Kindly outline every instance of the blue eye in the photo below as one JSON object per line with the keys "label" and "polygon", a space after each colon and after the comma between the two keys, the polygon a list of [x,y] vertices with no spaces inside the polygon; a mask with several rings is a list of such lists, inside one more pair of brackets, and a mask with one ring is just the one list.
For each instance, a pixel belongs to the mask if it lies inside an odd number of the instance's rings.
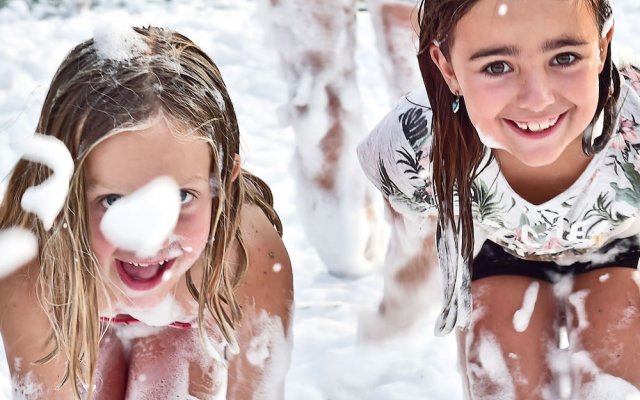
{"label": "blue eye", "polygon": [[110,208],[114,203],[122,197],[121,195],[111,194],[102,198],[100,202],[101,205],[106,209]]}
{"label": "blue eye", "polygon": [[181,190],[180,193],[180,197],[181,203],[182,205],[186,205],[190,203],[194,198],[193,194],[190,193],[184,190]]}
{"label": "blue eye", "polygon": [[491,76],[496,76],[504,74],[512,71],[512,68],[505,62],[495,62],[488,65],[488,66],[484,68],[483,72]]}

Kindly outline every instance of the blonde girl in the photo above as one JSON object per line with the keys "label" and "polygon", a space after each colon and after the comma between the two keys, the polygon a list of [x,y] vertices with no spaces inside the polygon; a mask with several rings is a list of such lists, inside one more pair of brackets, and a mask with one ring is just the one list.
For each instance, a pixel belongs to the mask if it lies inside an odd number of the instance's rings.
{"label": "blonde girl", "polygon": [[[288,338],[292,295],[290,262],[281,240],[282,226],[273,208],[271,191],[264,182],[240,167],[238,123],[226,87],[214,62],[186,36],[165,29],[150,27],[103,32],[73,49],[56,72],[43,106],[36,132],[59,139],[66,145],[75,165],[65,204],[50,230],[34,215],[21,210],[20,200],[26,189],[39,184],[52,173],[45,165],[21,160],[13,171],[0,210],[0,230],[18,226],[34,231],[39,241],[39,256],[23,268],[0,281],[0,326],[16,394],[43,399],[95,398],[116,399],[200,398],[281,399],[290,349]],[[155,253],[143,256],[112,244],[99,225],[111,207],[160,176],[171,177],[180,187],[180,212],[173,234]]]}
{"label": "blonde girl", "polygon": [[[444,307],[436,323],[436,334],[445,334],[458,327],[459,355],[468,399],[619,398],[639,392],[640,372],[634,365],[639,358],[640,299],[637,268],[639,256],[640,176],[637,166],[640,162],[640,82],[637,68],[626,63],[613,64],[610,46],[614,31],[610,0],[424,0],[420,7],[420,45],[418,58],[425,87],[408,93],[359,148],[360,160],[367,175],[384,194],[395,229],[386,262],[396,268],[386,287],[380,313],[384,317],[418,304],[416,288],[434,264],[441,266]],[[412,302],[403,301],[403,286],[408,287]],[[568,344],[559,346],[562,331],[568,332]]]}

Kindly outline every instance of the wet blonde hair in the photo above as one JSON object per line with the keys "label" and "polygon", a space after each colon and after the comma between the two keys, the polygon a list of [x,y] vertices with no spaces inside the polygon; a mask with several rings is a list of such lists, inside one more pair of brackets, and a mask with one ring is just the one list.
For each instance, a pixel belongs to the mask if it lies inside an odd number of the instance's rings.
{"label": "wet blonde hair", "polygon": [[[189,271],[186,276],[188,290],[198,303],[199,332],[204,341],[204,314],[209,313],[229,343],[235,343],[234,329],[241,316],[241,310],[234,296],[234,291],[248,265],[247,251],[239,227],[239,213],[243,204],[249,202],[260,206],[281,236],[282,230],[280,219],[274,210],[271,191],[262,180],[243,170],[237,179],[232,178],[235,155],[239,153],[239,131],[235,112],[219,70],[210,58],[189,39],[178,33],[155,27],[131,28],[146,46],[126,59],[105,59],[93,39],[83,42],[72,50],[56,72],[45,100],[36,132],[56,137],[65,143],[75,161],[75,167],[65,205],[50,231],[45,230],[35,216],[21,210],[20,201],[26,189],[42,183],[52,172],[44,165],[21,160],[12,173],[0,211],[0,229],[19,226],[33,230],[39,239],[40,247],[39,256],[38,295],[51,323],[50,352],[38,362],[44,363],[60,355],[68,363],[61,385],[70,380],[76,396],[80,396],[78,385],[87,387],[88,395],[92,396],[99,342],[102,334],[98,311],[98,292],[105,290],[98,262],[92,252],[87,215],[83,164],[90,150],[111,134],[143,126],[161,113],[181,131],[203,138],[210,144],[212,157],[211,178],[218,183],[217,194],[213,199],[209,238],[203,254],[204,266],[202,282],[194,282]],[[227,252],[234,239],[240,245],[240,265],[229,265]]]}

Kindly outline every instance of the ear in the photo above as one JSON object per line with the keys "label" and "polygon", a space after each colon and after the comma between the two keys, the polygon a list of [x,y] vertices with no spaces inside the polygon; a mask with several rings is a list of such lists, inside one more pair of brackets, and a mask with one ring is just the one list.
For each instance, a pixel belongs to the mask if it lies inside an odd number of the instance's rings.
{"label": "ear", "polygon": [[456,94],[460,94],[461,90],[451,63],[447,59],[439,47],[434,44],[430,44],[429,51],[431,58],[438,68],[443,77],[452,93]]}
{"label": "ear", "polygon": [[612,25],[608,32],[599,40],[600,57],[599,72],[602,72],[607,55],[607,52],[609,48],[609,44],[611,43],[613,37],[615,25]]}
{"label": "ear", "polygon": [[232,181],[235,181],[238,177],[241,171],[241,159],[239,155],[235,154],[234,158],[234,162],[232,172]]}

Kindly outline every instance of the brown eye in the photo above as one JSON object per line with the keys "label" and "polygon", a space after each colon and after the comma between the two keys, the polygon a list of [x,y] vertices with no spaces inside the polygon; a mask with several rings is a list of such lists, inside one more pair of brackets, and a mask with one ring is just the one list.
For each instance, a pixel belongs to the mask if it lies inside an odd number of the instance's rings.
{"label": "brown eye", "polygon": [[564,66],[573,64],[577,59],[577,58],[574,54],[568,53],[564,53],[555,57],[553,63],[555,65],[560,65]]}
{"label": "brown eye", "polygon": [[499,75],[504,74],[511,71],[512,70],[510,66],[505,62],[496,62],[487,66],[484,70],[484,72],[490,75]]}

